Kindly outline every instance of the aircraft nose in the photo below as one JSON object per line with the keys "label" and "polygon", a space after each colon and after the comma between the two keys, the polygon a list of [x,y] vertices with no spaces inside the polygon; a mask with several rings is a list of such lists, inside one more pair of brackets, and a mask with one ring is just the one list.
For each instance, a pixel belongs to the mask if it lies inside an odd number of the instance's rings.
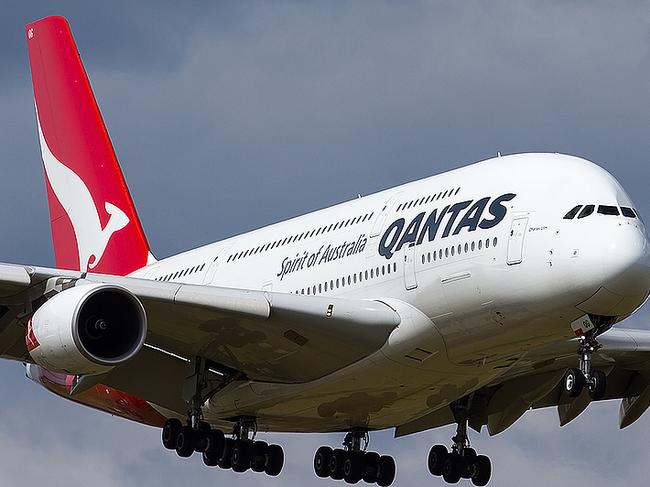
{"label": "aircraft nose", "polygon": [[621,224],[601,237],[605,245],[602,263],[602,269],[605,289],[622,298],[616,308],[616,315],[622,315],[629,314],[646,300],[650,291],[650,245],[645,234],[638,226],[630,224]]}

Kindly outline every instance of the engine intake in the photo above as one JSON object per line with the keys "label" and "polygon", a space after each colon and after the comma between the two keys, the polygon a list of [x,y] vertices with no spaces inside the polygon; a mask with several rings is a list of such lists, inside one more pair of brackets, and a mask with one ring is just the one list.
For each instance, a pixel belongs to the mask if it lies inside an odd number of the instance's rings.
{"label": "engine intake", "polygon": [[146,316],[143,306],[136,296],[126,289],[114,285],[96,284],[82,284],[59,293],[42,305],[34,314],[30,322],[26,341],[32,357],[36,363],[50,370],[75,374],[94,374],[103,373],[135,356],[143,346],[147,330]]}

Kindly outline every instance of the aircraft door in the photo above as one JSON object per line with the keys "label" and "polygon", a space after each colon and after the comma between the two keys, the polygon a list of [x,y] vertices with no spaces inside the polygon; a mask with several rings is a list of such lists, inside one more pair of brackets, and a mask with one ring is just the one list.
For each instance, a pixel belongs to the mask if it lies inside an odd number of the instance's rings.
{"label": "aircraft door", "polygon": [[523,258],[523,248],[526,229],[528,221],[528,216],[524,217],[517,217],[513,219],[508,243],[507,254],[507,265],[513,265],[521,263]]}
{"label": "aircraft door", "polygon": [[225,255],[225,250],[227,250],[224,246],[218,250],[216,255],[213,260],[210,264],[204,276],[203,284],[208,285],[214,281],[219,264],[222,257],[220,256]]}
{"label": "aircraft door", "polygon": [[412,290],[418,287],[415,266],[415,247],[412,243],[410,246],[406,248],[404,255],[404,281],[406,290]]}

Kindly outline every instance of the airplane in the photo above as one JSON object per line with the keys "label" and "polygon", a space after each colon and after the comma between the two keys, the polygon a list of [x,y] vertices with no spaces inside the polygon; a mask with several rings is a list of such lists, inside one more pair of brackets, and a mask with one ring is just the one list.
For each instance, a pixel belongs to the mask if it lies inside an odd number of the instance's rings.
{"label": "airplane", "polygon": [[56,268],[0,263],[0,356],[25,363],[27,377],[63,398],[140,423],[160,428],[163,446],[186,458],[199,453],[207,466],[279,476],[285,460],[282,447],[256,439],[256,432],[341,433],[342,445],[319,447],[313,458],[317,477],[389,486],[396,480],[395,459],[368,449],[371,432],[393,428],[396,438],[452,424],[458,428],[449,445],[434,445],[423,460],[431,474],[451,484],[467,478],[476,486],[488,485],[492,474],[492,460],[470,447],[469,429],[494,435],[506,430],[530,409],[557,407],[560,424],[572,422],[593,401],[620,399],[620,428],[633,424],[650,405],[650,332],[613,327],[642,307],[650,292],[650,251],[647,231],[638,209],[612,174],[586,159],[555,153],[525,153],[500,156],[365,196],[159,260],[152,255],[66,19],[49,17],[26,25],[38,134],[44,167]]}

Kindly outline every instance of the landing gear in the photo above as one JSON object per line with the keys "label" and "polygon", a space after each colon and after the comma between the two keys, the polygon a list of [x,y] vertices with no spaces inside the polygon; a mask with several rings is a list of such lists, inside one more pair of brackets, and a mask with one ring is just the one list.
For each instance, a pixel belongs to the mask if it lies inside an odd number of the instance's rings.
{"label": "landing gear", "polygon": [[462,479],[470,479],[475,486],[486,486],[490,479],[492,470],[490,459],[486,456],[477,454],[475,450],[471,448],[467,433],[468,411],[468,399],[451,404],[451,408],[458,425],[456,435],[452,438],[453,444],[450,452],[445,445],[436,445],[431,448],[428,457],[428,469],[433,476],[441,476],[448,483],[453,484],[457,483]]}
{"label": "landing gear", "polygon": [[279,445],[270,445],[262,441],[255,441],[257,429],[255,418],[242,417],[237,420],[233,429],[232,438],[226,438],[222,432],[212,428],[207,422],[203,421],[202,406],[214,391],[209,384],[207,363],[198,357],[194,363],[194,373],[188,380],[186,389],[188,393],[187,401],[189,408],[186,424],[175,418],[169,419],[162,428],[162,442],[164,447],[170,450],[175,450],[178,456],[188,458],[195,452],[201,453],[203,462],[206,466],[232,470],[240,473],[251,470],[273,476],[279,475],[284,465],[284,451]]}
{"label": "landing gear", "polygon": [[326,446],[320,447],[317,451],[314,458],[314,469],[317,476],[321,478],[329,477],[335,480],[344,480],[350,484],[355,484],[361,481],[371,484],[375,483],[381,487],[388,487],[393,483],[396,472],[396,466],[393,458],[385,455],[381,456],[377,453],[365,451],[369,442],[369,434],[363,430],[354,430],[346,435],[343,444],[344,448],[333,449]]}
{"label": "landing gear", "polygon": [[592,400],[600,400],[604,398],[606,391],[606,375],[602,370],[592,370],[592,354],[601,348],[593,331],[588,331],[586,334],[579,337],[579,348],[578,353],[580,357],[579,365],[579,369],[569,369],[566,374],[564,380],[564,388],[568,396],[574,398],[579,396],[586,385],[588,392]]}

